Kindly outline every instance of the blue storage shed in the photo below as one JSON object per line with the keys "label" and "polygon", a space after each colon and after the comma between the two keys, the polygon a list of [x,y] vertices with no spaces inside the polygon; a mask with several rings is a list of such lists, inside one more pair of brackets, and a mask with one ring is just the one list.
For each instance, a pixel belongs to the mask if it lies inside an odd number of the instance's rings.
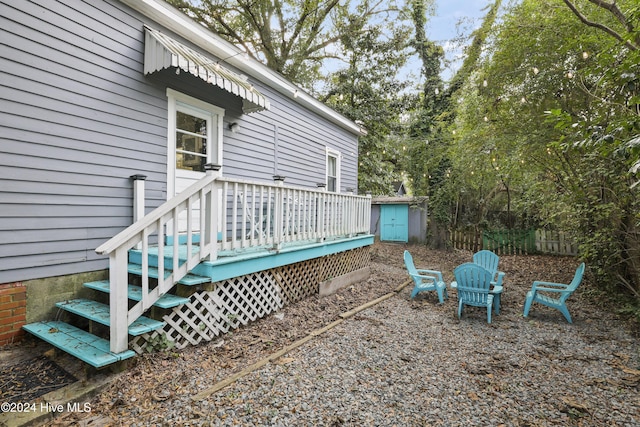
{"label": "blue storage shed", "polygon": [[371,206],[372,210],[371,215],[371,224],[370,233],[373,234],[382,241],[401,242],[415,242],[422,243],[426,242],[428,211],[427,207],[428,197],[384,197],[372,198]]}

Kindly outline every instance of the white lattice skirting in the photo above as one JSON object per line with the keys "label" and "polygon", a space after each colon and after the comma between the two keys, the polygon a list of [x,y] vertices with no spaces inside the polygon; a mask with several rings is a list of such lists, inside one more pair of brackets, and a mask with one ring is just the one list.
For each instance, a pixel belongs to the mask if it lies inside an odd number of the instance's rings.
{"label": "white lattice skirting", "polygon": [[352,272],[368,266],[370,261],[370,254],[368,246],[356,249],[246,275],[215,283],[211,291],[197,291],[190,298],[190,302],[177,307],[163,317],[166,324],[163,329],[136,337],[130,343],[130,347],[139,353],[167,345],[180,349],[206,341],[210,341],[218,336],[278,310],[284,306],[301,300],[318,292],[320,282]]}

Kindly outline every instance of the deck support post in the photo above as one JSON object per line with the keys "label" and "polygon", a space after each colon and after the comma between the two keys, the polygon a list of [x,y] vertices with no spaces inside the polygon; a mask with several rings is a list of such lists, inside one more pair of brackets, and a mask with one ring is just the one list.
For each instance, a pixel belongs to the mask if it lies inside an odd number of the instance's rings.
{"label": "deck support post", "polygon": [[[205,241],[202,244],[211,244],[211,249],[208,257],[208,261],[214,261],[217,259],[218,251],[217,237],[218,231],[218,212],[221,207],[220,202],[224,203],[218,196],[220,186],[217,181],[213,181],[210,191],[207,195],[204,202],[205,216],[205,230],[202,237]],[[219,178],[220,174],[221,165],[213,164],[206,164],[205,168],[207,175],[213,175]]]}
{"label": "deck support post", "polygon": [[272,177],[278,186],[275,190],[274,221],[274,231],[273,235],[274,239],[274,249],[277,250],[281,249],[282,245],[283,235],[285,209],[284,208],[284,184],[285,176],[276,175]]}
{"label": "deck support post", "polygon": [[[133,216],[132,214],[133,223],[135,223],[144,217],[145,213],[145,181],[147,177],[145,175],[138,174],[130,176],[130,178],[133,182]],[[139,243],[136,247],[138,250],[142,247]]]}
{"label": "deck support post", "polygon": [[110,351],[114,353],[121,353],[128,349],[128,274],[127,266],[128,252],[126,249],[118,249],[110,254],[110,293],[109,297],[110,311]]}
{"label": "deck support post", "polygon": [[145,216],[145,185],[146,175],[137,174],[130,177],[133,182],[133,224]]}

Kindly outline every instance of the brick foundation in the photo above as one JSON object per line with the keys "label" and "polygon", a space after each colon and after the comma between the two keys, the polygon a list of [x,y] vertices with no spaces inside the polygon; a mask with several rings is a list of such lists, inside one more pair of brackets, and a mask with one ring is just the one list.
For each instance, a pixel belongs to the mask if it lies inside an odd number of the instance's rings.
{"label": "brick foundation", "polygon": [[0,346],[12,343],[18,341],[24,336],[24,332],[21,328],[26,322],[26,307],[27,303],[26,288],[20,281],[16,283],[0,284]]}

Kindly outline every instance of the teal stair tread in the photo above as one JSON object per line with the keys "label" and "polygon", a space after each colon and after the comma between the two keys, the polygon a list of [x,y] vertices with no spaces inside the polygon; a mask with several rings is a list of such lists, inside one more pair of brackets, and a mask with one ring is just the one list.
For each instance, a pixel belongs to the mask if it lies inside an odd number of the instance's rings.
{"label": "teal stair tread", "polygon": [[135,351],[129,350],[119,353],[114,353],[109,350],[109,341],[61,321],[43,321],[24,325],[23,329],[45,341],[83,361],[97,368],[100,368],[135,356]]}
{"label": "teal stair tread", "polygon": [[[180,297],[172,294],[165,294],[158,299],[153,305],[164,309],[172,308],[190,302],[189,298]],[[110,285],[108,280],[103,280],[99,281],[83,283],[85,287],[110,294]],[[142,297],[142,289],[141,287],[129,284],[128,287],[128,298],[135,301],[141,301]]]}
{"label": "teal stair tread", "polygon": [[[190,255],[187,250],[188,249],[186,244],[180,244],[177,249],[178,249],[177,256],[179,265],[182,265],[186,262],[187,258],[198,254],[200,249],[198,245],[194,244],[191,249]],[[163,246],[162,250],[165,266],[173,266],[174,250],[173,244],[168,246]],[[159,246],[151,246],[148,250],[148,254],[149,266],[158,267],[159,251]],[[143,258],[143,254],[141,250],[133,248],[129,250],[129,262],[135,264],[141,264]]]}
{"label": "teal stair tread", "polygon": [[[186,245],[187,241],[187,235],[185,234],[179,234],[178,241],[180,246],[181,245]],[[172,246],[174,241],[174,236],[170,235],[169,235],[165,237],[165,245],[170,246]],[[192,237],[192,243],[199,243],[200,241],[200,235],[199,233],[197,234],[193,234]]]}
{"label": "teal stair tread", "polygon": [[[181,284],[190,286],[202,284],[212,282],[210,277],[194,275],[195,274],[188,274],[177,282]],[[138,264],[133,264],[129,263],[128,266],[128,272],[132,274],[142,275],[142,266]],[[148,267],[149,277],[158,278],[158,269],[152,266]],[[172,273],[168,270],[165,270],[165,278],[169,276]]]}
{"label": "teal stair tread", "polygon": [[[56,306],[67,311],[107,326],[110,326],[110,313],[109,306],[95,301],[84,299],[76,299],[74,300],[69,300],[56,303]],[[150,332],[163,327],[165,323],[142,316],[129,325],[128,333],[135,336]]]}

